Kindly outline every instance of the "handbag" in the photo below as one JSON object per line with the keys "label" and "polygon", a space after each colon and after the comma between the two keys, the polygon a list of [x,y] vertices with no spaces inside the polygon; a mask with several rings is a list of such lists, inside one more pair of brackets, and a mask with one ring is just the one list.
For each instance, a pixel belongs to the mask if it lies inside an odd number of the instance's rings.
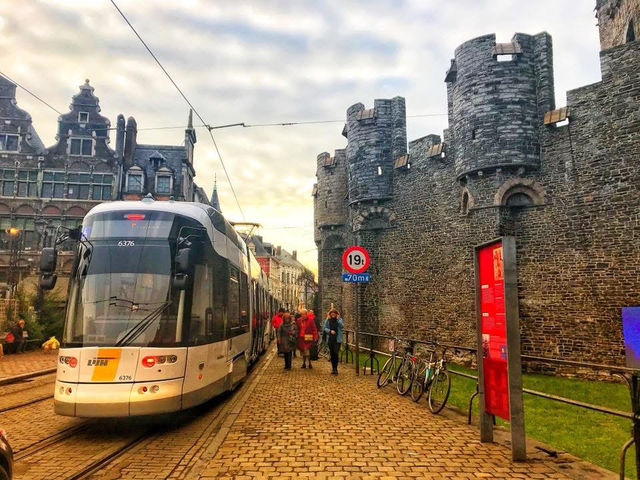
{"label": "handbag", "polygon": [[304,340],[307,341],[313,341],[313,334],[304,334]]}
{"label": "handbag", "polygon": [[14,334],[10,332],[5,335],[5,342],[8,343],[13,343],[15,339]]}

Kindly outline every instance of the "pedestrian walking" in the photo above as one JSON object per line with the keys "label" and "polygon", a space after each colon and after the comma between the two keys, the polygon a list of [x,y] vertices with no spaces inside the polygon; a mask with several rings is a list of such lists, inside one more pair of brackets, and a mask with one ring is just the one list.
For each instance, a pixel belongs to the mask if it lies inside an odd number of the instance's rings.
{"label": "pedestrian walking", "polygon": [[290,316],[290,312],[285,310],[283,313],[282,321],[278,329],[278,337],[280,340],[280,348],[284,356],[285,370],[291,370],[292,354],[296,347],[297,333],[297,327]]}
{"label": "pedestrian walking", "polygon": [[307,368],[307,363],[310,370],[312,367],[310,353],[311,346],[318,338],[318,332],[313,317],[310,317],[305,309],[301,309],[300,314],[298,325],[299,325],[298,338],[298,349],[300,350],[303,361],[302,366],[303,369]]}
{"label": "pedestrian walking", "polygon": [[280,339],[278,331],[283,319],[284,308],[279,308],[278,312],[275,313],[271,320],[272,327],[274,332],[276,336],[277,350],[279,356],[282,352],[280,346]]}
{"label": "pedestrian walking", "polygon": [[342,318],[340,318],[338,309],[332,308],[328,313],[327,319],[325,321],[323,330],[327,337],[327,341],[330,353],[330,358],[332,366],[332,374],[337,376],[338,372],[337,367],[338,367],[340,346],[343,341],[343,332],[344,326]]}

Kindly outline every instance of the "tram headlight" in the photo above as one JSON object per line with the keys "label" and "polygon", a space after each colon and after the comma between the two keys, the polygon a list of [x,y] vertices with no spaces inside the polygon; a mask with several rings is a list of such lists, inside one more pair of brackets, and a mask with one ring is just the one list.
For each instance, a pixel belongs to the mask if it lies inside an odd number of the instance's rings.
{"label": "tram headlight", "polygon": [[153,385],[151,388],[151,392],[153,393],[157,393],[159,390],[159,386],[157,385]]}

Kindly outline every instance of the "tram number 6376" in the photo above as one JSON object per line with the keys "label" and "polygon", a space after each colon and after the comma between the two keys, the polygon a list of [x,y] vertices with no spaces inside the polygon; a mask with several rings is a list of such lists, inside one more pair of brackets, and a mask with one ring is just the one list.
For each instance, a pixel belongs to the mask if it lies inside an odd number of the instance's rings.
{"label": "tram number 6376", "polygon": [[131,247],[135,246],[135,242],[132,240],[121,240],[117,242],[118,247]]}

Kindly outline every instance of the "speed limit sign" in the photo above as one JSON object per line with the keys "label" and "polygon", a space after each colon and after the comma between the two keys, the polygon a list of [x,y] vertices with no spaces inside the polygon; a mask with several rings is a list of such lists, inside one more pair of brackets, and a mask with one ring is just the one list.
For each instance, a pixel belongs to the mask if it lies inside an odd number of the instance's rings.
{"label": "speed limit sign", "polygon": [[351,273],[361,273],[366,271],[370,263],[370,256],[365,248],[357,246],[351,246],[344,251],[342,258],[342,263],[344,268]]}

